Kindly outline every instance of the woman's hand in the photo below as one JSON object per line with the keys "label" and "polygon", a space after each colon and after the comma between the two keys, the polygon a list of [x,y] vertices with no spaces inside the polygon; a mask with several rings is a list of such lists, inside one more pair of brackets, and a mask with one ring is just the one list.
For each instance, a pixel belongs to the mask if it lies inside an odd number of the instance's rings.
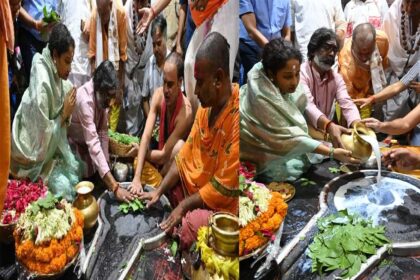
{"label": "woman's hand", "polygon": [[76,89],[74,86],[67,94],[65,98],[63,107],[62,116],[62,120],[65,121],[70,117],[74,109],[76,101]]}
{"label": "woman's hand", "polygon": [[334,148],[333,158],[337,160],[344,163],[355,164],[360,164],[361,162],[360,160],[352,157],[352,152],[341,148],[336,148],[335,150]]}

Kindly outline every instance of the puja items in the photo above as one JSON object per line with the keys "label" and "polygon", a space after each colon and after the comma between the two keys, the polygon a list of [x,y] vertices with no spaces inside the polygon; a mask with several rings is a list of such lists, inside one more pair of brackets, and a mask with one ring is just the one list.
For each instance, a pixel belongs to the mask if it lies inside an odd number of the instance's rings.
{"label": "puja items", "polygon": [[46,196],[30,204],[25,211],[20,217],[14,232],[16,255],[18,262],[34,276],[51,276],[62,273],[76,258],[82,245],[83,235],[83,225],[84,221],[82,213],[65,200],[60,201],[50,193],[48,192]]}
{"label": "puja items", "polygon": [[108,132],[109,140],[109,147],[111,154],[113,154],[122,157],[128,157],[128,154],[132,148],[132,143],[139,143],[140,139],[137,137],[112,131],[113,130],[109,130]]}
{"label": "puja items", "polygon": [[91,193],[93,191],[94,187],[93,183],[87,181],[83,181],[75,186],[76,192],[79,194],[73,204],[73,206],[80,210],[84,217],[84,229],[87,230],[93,228],[96,224],[98,218],[99,210],[98,204],[95,198]]}
{"label": "puja items", "polygon": [[38,182],[33,183],[28,180],[9,180],[7,185],[6,196],[4,203],[3,211],[0,220],[0,240],[3,242],[8,243],[13,241],[13,237],[12,234],[16,223],[19,217],[25,210],[29,203],[30,203],[45,195],[47,191],[47,188],[40,179]]}
{"label": "puja items", "polygon": [[[198,261],[199,266],[192,269],[192,279],[233,279],[235,280],[239,279],[239,259],[237,256],[231,257],[218,254],[215,250],[215,246],[211,246],[208,241],[212,238],[219,238],[214,235],[213,223],[210,227],[205,226],[198,229],[196,248],[200,259],[199,263]],[[215,227],[217,228],[226,226],[221,224],[231,225],[231,221],[230,223],[228,216],[223,216],[227,213],[217,213],[212,216],[212,220],[216,220],[220,225]],[[238,225],[236,221],[236,233],[237,231]],[[231,246],[232,250],[236,246]],[[227,242],[226,244],[231,244],[231,242]],[[224,240],[221,244],[225,244]],[[237,237],[236,239],[236,245],[237,243]],[[237,248],[235,253],[237,254]]]}
{"label": "puja items", "polygon": [[213,248],[220,254],[226,256],[236,257],[238,254],[239,230],[239,222],[237,217],[229,213],[217,212],[211,216],[210,221],[211,230],[212,234]]}
{"label": "puja items", "polygon": [[240,227],[239,240],[239,256],[243,259],[247,258],[256,250],[268,244],[269,241],[274,240],[276,231],[278,230],[286,215],[288,206],[284,201],[281,194],[270,190],[263,185],[253,182],[246,181],[244,177],[240,176],[240,189],[242,190],[242,194],[239,198],[239,208],[240,214],[239,223]]}

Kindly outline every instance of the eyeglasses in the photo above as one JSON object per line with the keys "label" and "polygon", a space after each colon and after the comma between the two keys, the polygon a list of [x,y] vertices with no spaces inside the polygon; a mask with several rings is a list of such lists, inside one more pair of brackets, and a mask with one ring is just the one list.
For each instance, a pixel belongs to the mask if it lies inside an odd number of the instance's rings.
{"label": "eyeglasses", "polygon": [[332,51],[335,53],[339,52],[338,51],[338,47],[336,45],[330,44],[324,44],[320,49],[320,50],[328,53]]}

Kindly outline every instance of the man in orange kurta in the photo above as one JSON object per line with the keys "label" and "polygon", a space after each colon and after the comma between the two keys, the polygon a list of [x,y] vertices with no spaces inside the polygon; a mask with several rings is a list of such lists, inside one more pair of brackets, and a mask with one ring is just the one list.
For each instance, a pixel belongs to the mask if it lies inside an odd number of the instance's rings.
{"label": "man in orange kurta", "polygon": [[10,155],[10,114],[9,91],[7,52],[8,50],[13,52],[14,42],[14,36],[13,21],[9,4],[9,1],[5,0],[6,1],[0,1],[0,113],[0,130],[1,134],[0,141],[0,213],[2,213],[4,200],[5,198],[7,183],[9,173]]}
{"label": "man in orange kurta", "polygon": [[167,232],[182,221],[182,225],[180,229],[181,246],[186,249],[196,237],[196,232],[200,226],[207,225],[209,215],[214,211],[223,211],[238,215],[238,207],[239,185],[238,179],[239,157],[239,88],[230,84],[229,67],[229,51],[226,39],[220,33],[214,32],[208,35],[199,48],[196,58],[194,75],[197,81],[195,93],[200,101],[201,105],[197,112],[191,132],[185,143],[158,189],[150,193],[144,193],[139,197],[150,200],[148,206],[156,202],[160,196],[175,187],[180,180],[186,196],[172,212],[170,216],[161,224],[161,228]]}
{"label": "man in orange kurta", "polygon": [[[389,46],[387,35],[382,31],[374,29],[369,23],[359,25],[354,29],[353,38],[346,40],[343,48],[340,52],[338,57],[339,67],[339,73],[343,76],[347,89],[349,95],[352,99],[365,98],[373,95],[375,91],[372,82],[372,63],[378,63],[377,72],[384,77],[383,71],[388,65],[387,55]],[[362,119],[363,118],[369,117],[371,112],[371,106],[360,109]],[[379,83],[379,80],[374,83]]]}

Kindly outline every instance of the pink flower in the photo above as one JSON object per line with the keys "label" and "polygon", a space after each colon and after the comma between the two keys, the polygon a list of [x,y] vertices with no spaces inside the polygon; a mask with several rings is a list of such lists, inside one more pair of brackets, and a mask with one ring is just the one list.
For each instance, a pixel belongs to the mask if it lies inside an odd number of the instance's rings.
{"label": "pink flower", "polygon": [[11,223],[11,222],[13,218],[11,214],[10,213],[6,213],[3,218],[2,224],[3,222],[3,224],[7,224]]}

